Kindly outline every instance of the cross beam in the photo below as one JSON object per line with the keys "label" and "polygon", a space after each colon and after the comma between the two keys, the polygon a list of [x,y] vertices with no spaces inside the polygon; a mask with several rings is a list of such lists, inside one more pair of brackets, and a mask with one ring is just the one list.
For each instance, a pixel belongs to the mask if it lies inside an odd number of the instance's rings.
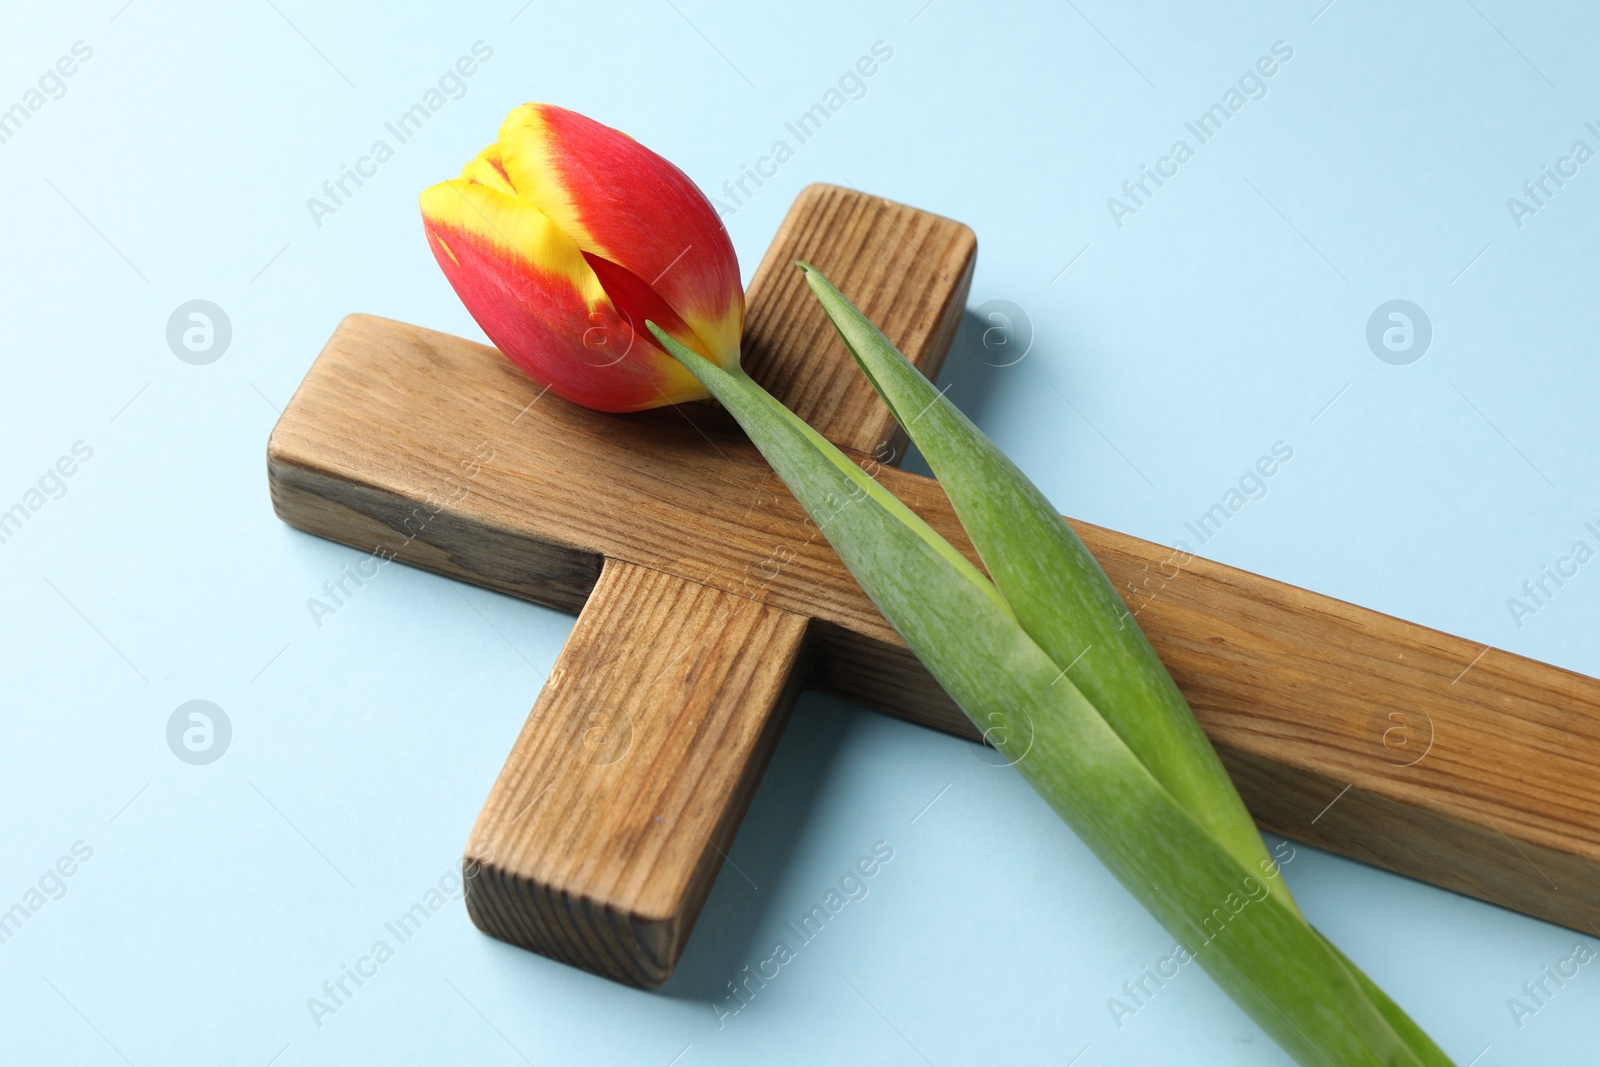
{"label": "cross beam", "polygon": [[[545,395],[490,347],[401,323],[353,315],[337,329],[274,429],[267,453],[273,503],[282,519],[309,532],[580,616],[482,812],[466,849],[472,920],[489,934],[632,985],[659,986],[674,967],[799,689],[817,687],[966,738],[978,735],[877,612],[767,465],[720,410],[701,404],[626,416],[598,414]],[[1600,921],[1600,682],[1126,535],[1074,521],[1190,701],[1260,825],[1278,833],[1580,930]],[[900,443],[894,424],[851,363],[791,262],[813,261],[932,377],[959,325],[977,247],[969,230],[948,220],[850,190],[812,185],[797,199],[749,288],[744,360],[751,374],[858,460],[964,553],[976,557],[936,482],[892,468]]]}

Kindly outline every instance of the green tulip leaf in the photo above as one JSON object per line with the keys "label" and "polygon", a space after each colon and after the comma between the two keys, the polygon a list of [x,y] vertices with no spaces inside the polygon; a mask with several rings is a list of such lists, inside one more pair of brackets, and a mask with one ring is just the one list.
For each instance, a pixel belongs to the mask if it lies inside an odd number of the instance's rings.
{"label": "green tulip leaf", "polygon": [[1193,713],[1102,569],[1055,507],[1011,461],[893,346],[891,342],[816,269],[801,263],[806,279],[858,364],[928,461],[990,574],[1025,630],[1060,664],[1152,772],[1247,867],[1267,857],[1259,833]]}
{"label": "green tulip leaf", "polygon": [[[934,531],[844,455],[739,370],[723,370],[650,325],[653,334],[737,419],[824,534],[865,592],[959,706],[1118,878],[1252,1018],[1302,1064],[1436,1067],[1450,1063],[1410,1021],[1303,919],[1259,839],[1246,851],[1215,832],[1215,795],[1192,785],[1203,777],[1179,774],[1181,759],[1163,753],[1163,770],[1187,795],[1156,773],[1079,681],[1063,654],[1032,632],[1015,606],[1030,599],[1014,591],[1018,573],[991,583]],[[1124,699],[1111,671],[1099,687],[1113,699]],[[1160,740],[1136,733],[1147,749]]]}

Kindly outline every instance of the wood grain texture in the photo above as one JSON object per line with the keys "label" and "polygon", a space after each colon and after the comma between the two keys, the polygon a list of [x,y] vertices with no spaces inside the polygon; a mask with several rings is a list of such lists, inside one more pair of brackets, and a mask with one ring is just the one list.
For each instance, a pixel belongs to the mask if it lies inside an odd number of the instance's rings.
{"label": "wood grain texture", "polygon": [[[769,468],[717,410],[698,405],[628,416],[600,415],[545,397],[489,347],[410,326],[356,315],[342,323],[286,410],[268,449],[274,506],[286,521],[324,536],[535,601],[575,611],[611,562],[627,563],[810,620],[806,648],[810,683],[965,737],[976,734],[869,602]],[[1280,833],[1581,930],[1600,926],[1600,719],[1600,682],[1238,570],[1092,525],[1073,523],[1142,624],[1220,751],[1259,823]],[[935,482],[891,469],[875,468],[882,482],[969,556],[972,550]],[[815,305],[791,313],[826,323]]]}
{"label": "wood grain texture", "polygon": [[747,289],[747,315],[740,359],[747,372],[836,445],[870,453],[883,449],[901,456],[907,438],[862,376],[827,317],[816,314],[816,299],[793,265],[798,259],[810,262],[853,300],[929,378],[936,378],[963,314],[976,259],[976,237],[968,227],[931,213],[836,186],[815,184],[801,191]]}
{"label": "wood grain texture", "polygon": [[605,567],[478,819],[465,854],[468,911],[476,925],[494,936],[629,984],[654,987],[670,976],[801,686],[807,618],[647,568],[613,559]]}
{"label": "wood grain texture", "polygon": [[[570,611],[587,593],[605,558],[622,559],[812,618],[810,683],[922,723],[970,737],[974,731],[877,613],[752,447],[688,408],[630,416],[601,416],[548,398],[511,422],[537,393],[490,348],[409,326],[357,316],[340,326],[274,436],[271,469],[275,505],[288,522],[361,548],[383,547],[407,562]],[[1600,704],[1599,681],[1209,561],[1174,559],[1171,549],[1089,524],[1073,524],[1126,599],[1218,747],[1260,824],[1274,831],[1581,930],[1600,921]],[[885,468],[879,479],[965,552],[971,549],[936,483]],[[455,465],[483,441],[494,442],[495,458],[466,480]],[[450,477],[466,486],[464,494],[432,514]],[[428,380],[447,377],[462,392],[441,398]],[[774,569],[773,550],[782,547],[794,557]]]}
{"label": "wood grain texture", "polygon": [[[483,810],[464,858],[474,881],[468,911],[479,928],[506,940],[632,985],[655,986],[666,980],[679,957],[798,692],[809,618],[677,576],[611,557]],[[826,322],[792,314],[812,298],[792,262],[807,257],[848,279],[904,341],[909,357],[936,374],[960,319],[977,247],[967,227],[901,205],[830,186],[811,186],[790,210],[750,288],[744,362],[758,378],[826,419],[826,429],[843,445],[897,456],[896,427]],[[752,576],[751,587],[782,561],[775,557]]]}
{"label": "wood grain texture", "polygon": [[[484,544],[457,507],[500,461],[500,426],[489,426],[478,441],[434,437],[435,486],[419,508],[395,502],[345,470],[296,469],[285,478],[299,498],[298,524],[322,531],[341,528],[341,508],[374,516],[405,535],[404,557],[478,582],[491,570],[502,587],[582,614],[486,804],[463,859],[471,883],[468,910],[476,924],[492,935],[632,985],[655,986],[671,975],[800,686],[810,616],[762,604],[758,591],[788,560],[780,546],[742,573],[736,592],[611,554],[593,555],[588,538],[530,546],[495,538]],[[977,250],[971,230],[947,219],[838,187],[811,186],[798,197],[750,286],[743,361],[773,391],[811,413],[839,443],[894,459],[896,427],[826,320],[796,314],[814,301],[793,261],[804,258],[848,280],[865,307],[896,333],[909,359],[935,375],[959,324]],[[650,516],[648,500],[607,501],[609,472],[569,460],[568,503],[603,518],[615,505]],[[678,431],[696,435],[679,445],[711,451],[737,430],[721,409],[692,404],[666,420]],[[302,389],[280,431],[311,419],[312,434],[340,432]],[[428,361],[419,380],[466,402],[469,398],[449,361]],[[546,427],[519,407],[506,433],[543,433]],[[700,532],[658,511],[663,538],[694,537]],[[550,442],[549,464],[586,445],[581,437]],[[346,426],[338,448],[356,448],[372,430]],[[641,469],[641,490],[660,472]],[[532,496],[521,507],[549,506]]]}

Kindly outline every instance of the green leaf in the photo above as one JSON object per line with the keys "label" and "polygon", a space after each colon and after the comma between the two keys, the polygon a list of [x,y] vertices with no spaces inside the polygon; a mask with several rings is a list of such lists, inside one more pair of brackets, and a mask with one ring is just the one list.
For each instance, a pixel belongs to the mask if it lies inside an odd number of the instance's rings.
{"label": "green leaf", "polygon": [[1068,674],[1155,777],[1248,867],[1267,858],[1259,833],[1189,706],[1098,563],[1043,493],[854,306],[815,268],[799,263],[810,286],[864,373],[918,446],[940,482],[991,576],[1023,627]]}
{"label": "green leaf", "polygon": [[[866,493],[941,555],[957,574],[979,588],[998,606],[1009,615],[1011,610],[992,582],[922,519],[886,490],[864,470],[828,442],[811,426],[762,389],[760,394],[774,410],[778,417],[785,421],[822,455],[848,476],[859,490]],[[744,376],[749,385],[761,388]]]}
{"label": "green leaf", "polygon": [[650,326],[656,337],[736,418],[824,533],[864,590],[939,682],[975,723],[999,724],[997,746],[1125,885],[1254,1019],[1301,1063],[1324,1065],[1447,1065],[1437,1050],[1405,1037],[1355,972],[1299,915],[1269,858],[1252,867],[1218,842],[1190,808],[1152,774],[1069,676],[1022,626],[982,575],[837,449],[792,415],[739,370],[727,372]]}

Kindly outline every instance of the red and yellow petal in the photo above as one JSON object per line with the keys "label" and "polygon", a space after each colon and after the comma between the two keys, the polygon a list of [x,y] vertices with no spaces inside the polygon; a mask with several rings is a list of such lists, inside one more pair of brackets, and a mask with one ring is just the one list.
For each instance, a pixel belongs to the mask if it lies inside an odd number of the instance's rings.
{"label": "red and yellow petal", "polygon": [[[655,292],[699,340],[698,345],[683,335],[678,339],[727,367],[737,363],[744,308],[737,260],[727,234],[710,203],[687,176],[667,160],[618,131],[572,111],[550,105],[530,104],[515,109],[503,124],[492,160],[481,157],[470,165],[491,168],[518,197],[535,205],[584,252],[620,267]],[[676,337],[679,332],[662,323]]]}
{"label": "red and yellow petal", "polygon": [[542,210],[514,193],[492,146],[466,167],[463,178],[441,183],[423,192],[421,202],[424,223],[436,260],[467,308],[492,342],[531,377],[565,398],[601,411],[630,411],[703,397],[707,394],[686,370],[657,346],[636,316],[652,313],[641,306],[618,306],[576,242]]}

